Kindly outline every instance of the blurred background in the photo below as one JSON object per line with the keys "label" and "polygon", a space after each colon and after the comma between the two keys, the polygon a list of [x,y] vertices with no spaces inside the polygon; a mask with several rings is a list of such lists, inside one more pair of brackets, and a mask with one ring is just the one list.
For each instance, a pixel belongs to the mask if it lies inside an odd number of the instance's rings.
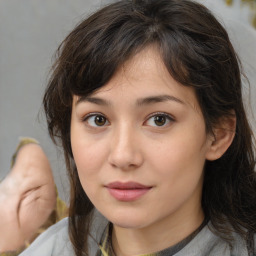
{"label": "blurred background", "polygon": [[[80,20],[112,0],[4,0],[0,0],[0,180],[4,178],[10,169],[10,159],[16,148],[19,138],[29,136],[39,140],[49,159],[53,170],[55,180],[62,199],[68,202],[68,185],[63,157],[60,149],[56,148],[49,138],[41,104],[43,94],[49,75],[54,53],[58,46],[65,37]],[[244,96],[248,113],[255,133],[256,129],[255,120],[252,113],[256,111],[256,27],[256,21],[255,17],[256,9],[256,0],[197,0],[210,8],[221,22],[227,29],[244,67],[244,71],[250,82],[250,87],[244,78]]]}

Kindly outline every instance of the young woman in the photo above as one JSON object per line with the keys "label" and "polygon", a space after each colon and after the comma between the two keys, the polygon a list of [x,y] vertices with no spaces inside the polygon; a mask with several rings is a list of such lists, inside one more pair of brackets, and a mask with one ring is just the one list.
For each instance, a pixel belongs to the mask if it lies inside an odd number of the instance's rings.
{"label": "young woman", "polygon": [[[232,256],[255,255],[256,207],[256,179],[254,170],[255,162],[251,132],[242,102],[239,63],[226,31],[204,6],[187,0],[122,0],[107,6],[80,23],[67,37],[58,50],[58,56],[44,98],[44,103],[50,135],[55,142],[60,141],[63,147],[70,179],[71,191],[69,218],[54,226],[40,237],[23,255],[119,255]],[[99,222],[98,211],[107,219],[107,223]]]}

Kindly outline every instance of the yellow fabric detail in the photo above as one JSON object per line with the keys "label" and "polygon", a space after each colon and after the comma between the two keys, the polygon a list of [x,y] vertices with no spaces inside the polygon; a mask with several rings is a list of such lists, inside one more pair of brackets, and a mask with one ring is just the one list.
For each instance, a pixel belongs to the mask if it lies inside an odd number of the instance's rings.
{"label": "yellow fabric detail", "polygon": [[15,163],[16,158],[19,151],[23,146],[31,143],[38,144],[39,144],[39,142],[33,138],[27,137],[20,137],[20,139],[19,137],[20,141],[13,156],[12,155],[11,164],[11,169]]}

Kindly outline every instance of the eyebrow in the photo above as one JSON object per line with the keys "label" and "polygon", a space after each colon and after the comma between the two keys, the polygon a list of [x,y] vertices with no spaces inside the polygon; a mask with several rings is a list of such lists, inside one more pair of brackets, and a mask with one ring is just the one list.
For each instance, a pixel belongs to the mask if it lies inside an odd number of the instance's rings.
{"label": "eyebrow", "polygon": [[[173,101],[180,104],[185,104],[183,101],[176,97],[169,95],[158,95],[156,96],[151,96],[139,99],[137,99],[136,104],[138,106],[150,105],[151,104],[169,101]],[[90,97],[82,96],[77,100],[76,105],[82,102],[89,102],[97,105],[106,106],[110,106],[111,104],[112,103],[104,99],[96,97]]]}
{"label": "eyebrow", "polygon": [[183,101],[176,97],[169,95],[158,95],[156,96],[152,96],[140,99],[137,100],[137,105],[139,106],[148,105],[153,103],[157,103],[169,101],[173,101],[177,103],[184,104],[186,104]]}
{"label": "eyebrow", "polygon": [[110,102],[100,98],[96,97],[90,97],[82,96],[81,98],[80,96],[76,103],[76,105],[77,105],[82,102],[89,102],[97,105],[106,106],[110,106],[111,104]]}

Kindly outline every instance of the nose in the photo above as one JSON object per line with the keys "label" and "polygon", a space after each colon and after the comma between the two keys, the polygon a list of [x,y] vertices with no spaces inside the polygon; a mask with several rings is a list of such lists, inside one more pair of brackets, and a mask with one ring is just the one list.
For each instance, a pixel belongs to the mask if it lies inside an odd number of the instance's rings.
{"label": "nose", "polygon": [[135,169],[141,166],[143,162],[142,145],[141,145],[138,132],[131,128],[126,125],[122,126],[124,127],[121,127],[113,133],[111,149],[110,148],[109,158],[109,162],[112,166],[121,170],[128,170]]}

